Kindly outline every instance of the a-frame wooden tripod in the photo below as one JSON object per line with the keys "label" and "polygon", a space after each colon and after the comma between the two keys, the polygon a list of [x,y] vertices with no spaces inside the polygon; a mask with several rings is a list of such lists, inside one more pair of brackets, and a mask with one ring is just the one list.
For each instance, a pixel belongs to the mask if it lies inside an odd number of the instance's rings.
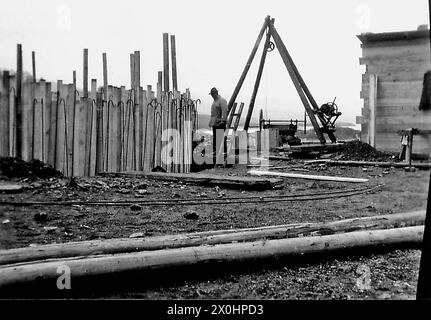
{"label": "a-frame wooden tripod", "polygon": [[[244,130],[248,130],[263,70],[267,53],[275,47],[271,42],[272,37],[278,50],[291,78],[314,128],[316,134],[321,144],[325,144],[326,140],[323,134],[326,133],[333,144],[337,141],[334,132],[334,128],[328,118],[319,108],[294,63],[286,47],[280,37],[274,25],[274,20],[267,16],[259,34],[250,56],[238,82],[230,99],[228,105],[228,110],[230,111],[236,99],[254,58],[265,31],[266,31],[266,39],[262,54],[258,71],[244,126]],[[317,119],[319,119],[321,126],[319,124]],[[337,117],[341,113],[337,113]]]}

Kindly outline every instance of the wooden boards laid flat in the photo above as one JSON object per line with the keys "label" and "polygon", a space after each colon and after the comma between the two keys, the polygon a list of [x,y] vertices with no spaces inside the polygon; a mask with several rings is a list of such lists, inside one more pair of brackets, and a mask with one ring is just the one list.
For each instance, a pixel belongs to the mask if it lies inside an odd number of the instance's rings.
{"label": "wooden boards laid flat", "polygon": [[274,172],[259,170],[249,170],[248,174],[256,176],[271,176],[289,178],[304,179],[311,180],[330,181],[339,182],[360,183],[367,182],[369,179],[358,178],[340,177],[330,176],[310,175],[291,173],[278,172]]}
{"label": "wooden boards laid flat", "polygon": [[278,179],[268,179],[249,177],[231,176],[210,174],[192,173],[174,173],[152,172],[122,172],[120,173],[102,173],[103,176],[142,177],[165,181],[180,181],[186,183],[200,184],[214,186],[239,189],[270,189],[282,180]]}

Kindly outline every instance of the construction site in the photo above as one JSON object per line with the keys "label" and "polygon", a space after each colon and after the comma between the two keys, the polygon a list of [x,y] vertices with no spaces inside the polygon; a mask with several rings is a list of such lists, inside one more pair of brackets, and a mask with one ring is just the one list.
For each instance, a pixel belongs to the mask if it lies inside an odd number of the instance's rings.
{"label": "construction site", "polygon": [[[351,111],[341,93],[331,92],[329,102],[313,95],[316,88],[303,73],[289,44],[287,31],[278,28],[278,17],[264,14],[247,33],[250,38],[247,60],[231,62],[242,67],[229,93],[212,79],[205,83],[206,93],[179,85],[186,68],[181,66],[181,37],[165,32],[157,34],[161,65],[155,76],[157,83],[144,84],[146,66],[157,63],[138,50],[130,49],[126,65],[111,64],[109,51],[99,54],[102,79],[91,78],[93,47],[80,48],[81,65],[70,71],[71,81],[38,76],[38,52],[22,42],[7,50],[14,53],[14,65],[0,65],[0,298],[147,299],[416,300],[430,177],[431,125],[431,91],[426,85],[431,65],[429,21],[416,21],[417,28],[403,31],[365,32],[349,35],[362,54],[352,58],[364,72],[353,75],[361,86],[353,86],[361,100],[361,110]],[[299,104],[293,108],[298,116],[286,118],[284,113],[270,112],[271,104],[263,105],[259,95],[265,85],[267,59],[279,59],[283,70]],[[112,80],[120,71],[126,73],[129,81],[120,85]],[[357,124],[346,126],[345,114],[353,113]],[[316,51],[311,59],[320,59]],[[208,125],[208,120],[222,124]],[[338,77],[334,67],[332,77]]]}

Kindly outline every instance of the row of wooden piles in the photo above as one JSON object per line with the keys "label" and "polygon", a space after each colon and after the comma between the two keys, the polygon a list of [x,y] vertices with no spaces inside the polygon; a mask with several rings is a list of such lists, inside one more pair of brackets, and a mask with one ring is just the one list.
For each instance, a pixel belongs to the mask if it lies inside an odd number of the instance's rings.
{"label": "row of wooden piles", "polygon": [[[45,162],[69,176],[91,176],[100,172],[149,171],[158,166],[169,172],[190,172],[192,161],[192,139],[197,125],[197,101],[192,100],[189,89],[181,94],[177,89],[175,54],[175,39],[171,35],[172,53],[172,64],[175,68],[173,91],[169,91],[169,59],[166,63],[166,42],[167,34],[164,34],[164,72],[159,71],[156,91],[149,85],[144,89],[140,84],[140,52],[136,51],[130,55],[131,81],[130,89],[108,85],[107,58],[103,53],[103,84],[98,88],[97,79],[92,79],[88,89],[88,50],[84,48],[83,59],[83,91],[77,90],[75,70],[73,84],[65,84],[60,80],[54,84],[43,80],[36,81],[33,53],[33,79],[22,79],[22,46],[18,44],[18,72],[12,76],[7,70],[0,74],[0,156],[16,156],[25,160],[38,159]],[[162,88],[163,75],[165,87]]]}

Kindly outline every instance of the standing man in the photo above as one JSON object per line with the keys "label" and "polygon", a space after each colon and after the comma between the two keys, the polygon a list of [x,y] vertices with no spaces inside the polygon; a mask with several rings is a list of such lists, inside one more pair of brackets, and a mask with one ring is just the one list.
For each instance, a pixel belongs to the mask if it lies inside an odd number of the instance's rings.
{"label": "standing man", "polygon": [[[225,99],[218,94],[218,90],[214,87],[210,90],[210,94],[214,100],[211,107],[211,113],[209,125],[212,129],[213,133],[213,158],[215,165],[219,162],[217,158],[218,153],[220,150],[222,141],[223,139],[223,154],[225,154],[227,149],[227,145],[226,138],[224,138],[224,134],[226,127],[228,111],[226,98]],[[222,162],[218,164],[223,164]]]}

